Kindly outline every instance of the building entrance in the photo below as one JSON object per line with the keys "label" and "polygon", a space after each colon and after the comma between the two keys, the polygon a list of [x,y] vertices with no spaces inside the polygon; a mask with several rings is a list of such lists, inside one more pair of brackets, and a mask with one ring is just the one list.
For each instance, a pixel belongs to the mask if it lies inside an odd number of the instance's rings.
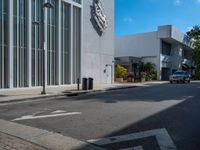
{"label": "building entrance", "polygon": [[168,81],[169,80],[170,72],[170,68],[162,68],[162,78],[160,78],[164,81]]}

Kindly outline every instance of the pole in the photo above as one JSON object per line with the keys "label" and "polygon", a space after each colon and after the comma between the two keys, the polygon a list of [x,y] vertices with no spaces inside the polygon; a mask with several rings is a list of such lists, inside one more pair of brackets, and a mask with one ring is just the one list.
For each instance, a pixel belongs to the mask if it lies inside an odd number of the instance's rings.
{"label": "pole", "polygon": [[43,89],[41,93],[41,94],[45,95],[46,93],[46,81],[45,83],[46,79],[46,71],[45,73],[46,69],[45,63],[46,61],[45,57],[46,59],[45,54],[45,33],[44,28],[45,30],[44,25],[45,27],[44,18],[45,18],[44,15],[44,7],[42,7],[42,14],[41,18],[42,22],[41,25],[42,25],[41,29],[42,27],[42,50],[43,48],[42,52],[43,56],[42,54],[43,58]]}
{"label": "pole", "polygon": [[77,81],[77,91],[81,90],[80,89],[80,78],[78,78]]}

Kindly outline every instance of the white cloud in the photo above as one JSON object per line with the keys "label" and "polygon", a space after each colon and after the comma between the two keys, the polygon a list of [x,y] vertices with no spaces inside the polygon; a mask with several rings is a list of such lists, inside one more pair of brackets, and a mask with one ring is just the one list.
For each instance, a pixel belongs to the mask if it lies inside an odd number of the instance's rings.
{"label": "white cloud", "polygon": [[181,0],[174,0],[174,4],[176,5],[180,5],[181,4]]}
{"label": "white cloud", "polygon": [[128,23],[133,23],[134,21],[132,17],[125,17],[124,19],[123,17],[123,22]]}
{"label": "white cloud", "polygon": [[198,4],[199,2],[200,4],[200,0],[196,0]]}

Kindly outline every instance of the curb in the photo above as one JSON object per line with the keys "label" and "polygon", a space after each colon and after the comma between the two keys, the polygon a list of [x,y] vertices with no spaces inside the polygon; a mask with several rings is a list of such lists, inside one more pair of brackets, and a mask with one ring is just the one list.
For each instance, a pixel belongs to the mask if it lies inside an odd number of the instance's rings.
{"label": "curb", "polygon": [[14,99],[2,101],[0,101],[0,104],[2,104],[16,102],[30,100],[35,100],[43,98],[47,99],[45,98],[50,98],[62,96],[66,95],[67,94],[59,93],[61,94],[56,94],[41,96],[37,96],[24,98]]}
{"label": "curb", "polygon": [[104,149],[93,145],[89,143],[78,140],[70,137],[64,136],[60,134],[36,128],[23,125],[7,121],[3,120],[0,120],[0,132],[7,134],[11,136],[16,137],[28,142],[41,146],[50,150],[104,150]]}
{"label": "curb", "polygon": [[127,89],[139,87],[141,86],[139,86],[133,85],[135,86],[117,87],[110,88],[98,90],[92,90],[84,91],[74,92],[60,93],[47,95],[41,96],[37,96],[24,98],[14,99],[10,100],[0,101],[0,104],[4,104],[8,103],[17,102],[31,100],[44,99],[51,98],[55,98],[61,96],[73,97],[78,96],[85,95],[90,93],[94,93],[92,94],[100,92],[114,91],[118,90]]}

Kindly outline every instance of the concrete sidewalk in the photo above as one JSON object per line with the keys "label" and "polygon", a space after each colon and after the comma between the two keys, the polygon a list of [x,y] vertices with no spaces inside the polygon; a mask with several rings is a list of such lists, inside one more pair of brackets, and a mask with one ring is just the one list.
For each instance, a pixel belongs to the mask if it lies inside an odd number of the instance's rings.
{"label": "concrete sidewalk", "polygon": [[32,100],[42,98],[47,98],[61,96],[63,95],[70,96],[94,92],[106,91],[113,90],[123,89],[137,87],[143,86],[147,86],[150,84],[162,84],[166,82],[154,81],[156,82],[133,83],[128,83],[118,84],[120,83],[112,84],[100,84],[94,85],[94,89],[89,91],[82,91],[84,90],[77,91],[77,85],[73,85],[61,86],[48,87],[46,88],[47,94],[45,95],[41,95],[42,87],[31,88],[27,88],[9,89],[4,89],[0,90],[0,103],[5,103],[17,101],[26,100]]}
{"label": "concrete sidewalk", "polygon": [[27,126],[3,120],[0,120],[0,149],[3,150],[28,150],[26,149],[33,150],[103,150],[103,149],[90,144],[70,137],[64,136],[60,134],[55,133],[40,129]]}

